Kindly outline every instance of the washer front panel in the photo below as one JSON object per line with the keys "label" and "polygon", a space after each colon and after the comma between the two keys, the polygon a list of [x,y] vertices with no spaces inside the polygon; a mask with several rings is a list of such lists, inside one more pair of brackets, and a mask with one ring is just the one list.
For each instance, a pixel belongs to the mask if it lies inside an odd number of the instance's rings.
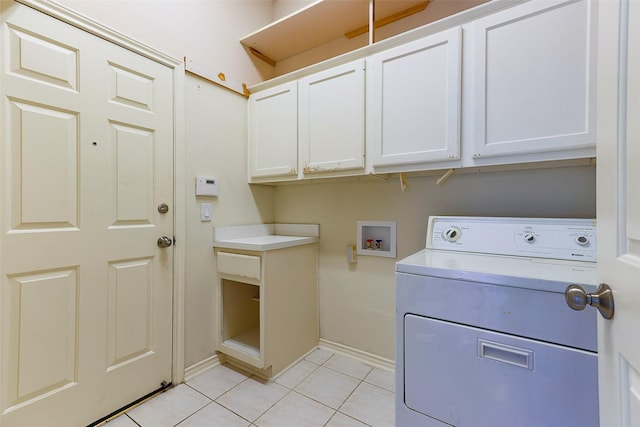
{"label": "washer front panel", "polygon": [[597,355],[593,353],[414,315],[409,314],[404,317],[404,367],[405,371],[404,404],[410,409],[455,426],[504,426],[533,427],[566,426],[595,427],[599,426],[597,374]]}
{"label": "washer front panel", "polygon": [[566,305],[564,294],[459,280],[420,276],[396,272],[396,301],[398,312],[411,313],[433,318],[520,336],[591,351],[597,351],[597,310],[574,311]]}

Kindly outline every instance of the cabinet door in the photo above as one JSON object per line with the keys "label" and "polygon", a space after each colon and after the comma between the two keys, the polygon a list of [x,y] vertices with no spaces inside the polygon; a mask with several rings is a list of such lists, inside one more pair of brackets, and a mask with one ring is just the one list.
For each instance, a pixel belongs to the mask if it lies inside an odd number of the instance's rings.
{"label": "cabinet door", "polygon": [[364,168],[364,59],[353,62],[303,78],[299,82],[299,127],[300,165],[304,167],[304,174]]}
{"label": "cabinet door", "polygon": [[297,82],[294,81],[253,94],[249,100],[249,163],[250,178],[286,176],[297,176]]}
{"label": "cabinet door", "polygon": [[590,0],[532,2],[480,19],[471,25],[472,70],[469,85],[472,95],[470,116],[472,125],[473,157],[477,158],[526,153],[540,153],[558,150],[578,149],[595,146],[594,122],[595,116],[595,33]]}
{"label": "cabinet door", "polygon": [[461,40],[461,28],[456,28],[373,55],[368,60],[368,79],[367,91],[370,102],[368,106],[368,126],[370,142],[368,154],[374,167],[435,162],[460,159]]}

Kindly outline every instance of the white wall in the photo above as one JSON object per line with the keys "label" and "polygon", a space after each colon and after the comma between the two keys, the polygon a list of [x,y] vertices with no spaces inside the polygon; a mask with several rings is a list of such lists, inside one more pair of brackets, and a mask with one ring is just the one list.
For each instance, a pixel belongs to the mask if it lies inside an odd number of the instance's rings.
{"label": "white wall", "polygon": [[59,2],[147,45],[179,59],[186,57],[214,75],[223,72],[227,79],[252,85],[273,76],[273,68],[247,52],[237,40],[271,22],[273,14],[273,4],[271,0],[75,0],[58,0]]}
{"label": "white wall", "polygon": [[355,182],[280,186],[275,191],[276,221],[281,222],[308,222],[320,224],[319,260],[320,334],[322,338],[372,353],[390,359],[394,359],[395,290],[394,279],[394,259],[359,255],[357,265],[348,264],[346,256],[346,245],[356,243],[356,220],[397,220],[397,256],[399,260],[425,247],[427,217],[431,215],[452,215],[557,217],[595,217],[595,166],[579,167],[452,175],[443,185],[436,185],[436,177],[409,178],[409,191],[402,193],[398,179]]}

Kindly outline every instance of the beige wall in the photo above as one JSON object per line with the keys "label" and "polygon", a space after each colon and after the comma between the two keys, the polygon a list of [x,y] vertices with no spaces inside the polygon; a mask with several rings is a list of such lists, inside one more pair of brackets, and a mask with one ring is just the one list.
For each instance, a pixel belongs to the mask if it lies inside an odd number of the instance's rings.
{"label": "beige wall", "polygon": [[[214,294],[214,285],[217,279],[214,264],[212,244],[212,226],[265,223],[273,222],[273,188],[265,186],[250,188],[247,182],[246,99],[232,92],[215,86],[200,78],[188,75],[185,82],[186,116],[186,240],[185,343],[185,366],[190,366],[214,354],[215,305]],[[220,193],[218,197],[195,197],[195,179],[197,175],[214,176],[218,179]],[[212,203],[212,222],[200,222],[200,207],[203,202]]]}
{"label": "beige wall", "polygon": [[[442,186],[435,185],[435,177],[412,178],[408,192],[402,193],[397,179],[341,183],[325,183],[271,187],[246,185],[246,99],[188,74],[185,83],[186,155],[186,264],[185,351],[186,367],[214,355],[215,305],[213,287],[216,279],[211,247],[211,226],[266,222],[308,222],[321,224],[320,265],[320,293],[321,337],[388,358],[394,359],[394,259],[361,256],[356,266],[346,262],[346,245],[356,243],[356,220],[396,220],[398,224],[398,260],[423,247],[428,216],[435,214],[552,216],[576,216],[593,217],[595,213],[595,167],[455,175]],[[132,1],[106,0],[62,0],[67,4],[103,23],[173,56],[188,56],[204,66],[221,67],[230,76],[247,76],[238,80],[259,79],[261,72],[237,42],[237,38],[265,24],[275,15],[289,13],[297,1],[284,2],[274,11],[272,2],[255,0],[144,0]],[[221,195],[216,198],[195,198],[194,179],[199,174],[218,176]],[[213,223],[200,223],[200,202],[213,202]]]}
{"label": "beige wall", "polygon": [[273,76],[274,68],[247,53],[238,40],[243,37],[271,22],[274,7],[271,0],[59,0],[59,2],[151,47],[179,59],[186,57],[213,75],[223,72],[229,81],[244,82],[251,85]]}
{"label": "beige wall", "polygon": [[[274,213],[272,199],[273,189],[269,187],[250,188],[247,183],[246,150],[246,98],[187,73],[185,81],[186,206],[175,206],[185,210],[187,222],[186,226],[185,341],[185,367],[190,366],[215,354],[214,329],[215,303],[213,290],[216,278],[212,251],[212,226],[272,222]],[[232,75],[258,76],[251,59],[236,40],[240,37],[263,25],[272,18],[272,5],[270,1],[248,0],[211,0],[207,1],[185,0],[143,0],[131,1],[109,0],[62,0],[64,4],[106,25],[174,57],[188,56],[203,66],[222,67]],[[219,178],[220,194],[217,198],[195,198],[195,180],[196,175],[211,175]],[[211,202],[213,206],[213,222],[200,222],[200,206],[201,202]]]}
{"label": "beige wall", "polygon": [[286,16],[298,11],[303,8],[315,2],[315,0],[274,0],[273,20],[278,20]]}
{"label": "beige wall", "polygon": [[428,215],[439,215],[595,217],[595,166],[579,167],[454,175],[442,185],[435,185],[436,177],[409,178],[409,191],[402,193],[398,179],[360,182],[280,186],[275,191],[276,221],[281,222],[311,222],[320,224],[320,334],[322,338],[372,353],[390,359],[394,359],[394,316],[395,312],[394,259],[359,255],[357,265],[349,265],[346,256],[346,245],[356,243],[356,220],[397,220],[397,250],[398,260],[424,248]]}

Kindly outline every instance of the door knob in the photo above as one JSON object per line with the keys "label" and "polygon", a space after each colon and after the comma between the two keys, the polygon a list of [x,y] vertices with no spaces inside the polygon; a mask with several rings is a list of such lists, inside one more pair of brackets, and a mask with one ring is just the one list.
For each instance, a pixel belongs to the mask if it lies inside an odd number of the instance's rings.
{"label": "door knob", "polygon": [[601,315],[606,319],[612,319],[614,312],[614,304],[613,293],[611,289],[608,285],[603,283],[599,285],[598,289],[593,293],[586,293],[584,289],[578,285],[569,285],[566,289],[565,294],[565,298],[568,306],[573,309],[579,311],[584,309],[586,305],[590,305],[598,309]]}
{"label": "door knob", "polygon": [[166,248],[171,246],[173,242],[172,243],[172,239],[166,236],[161,236],[163,237],[158,238],[157,243],[158,247],[162,248]]}

